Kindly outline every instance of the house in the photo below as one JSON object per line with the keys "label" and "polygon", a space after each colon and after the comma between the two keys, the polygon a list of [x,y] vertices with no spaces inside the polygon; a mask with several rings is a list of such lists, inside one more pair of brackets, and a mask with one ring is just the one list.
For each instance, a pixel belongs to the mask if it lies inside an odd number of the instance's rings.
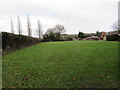
{"label": "house", "polygon": [[67,38],[67,34],[61,34],[61,38],[65,40]]}
{"label": "house", "polygon": [[71,38],[75,40],[78,36],[77,34],[61,34],[61,38],[64,39]]}
{"label": "house", "polygon": [[100,39],[105,40],[106,40],[107,34],[106,32],[101,32],[101,34]]}
{"label": "house", "polygon": [[108,35],[118,34],[118,31],[110,31],[112,32],[108,32]]}
{"label": "house", "polygon": [[97,34],[95,33],[85,33],[83,34],[87,37],[95,36]]}
{"label": "house", "polygon": [[87,40],[99,40],[99,37],[97,36],[90,36],[92,37],[87,37]]}

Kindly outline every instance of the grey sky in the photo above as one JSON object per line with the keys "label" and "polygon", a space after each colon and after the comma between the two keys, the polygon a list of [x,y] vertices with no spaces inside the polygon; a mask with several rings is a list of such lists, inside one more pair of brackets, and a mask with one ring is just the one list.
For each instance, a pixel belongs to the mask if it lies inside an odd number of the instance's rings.
{"label": "grey sky", "polygon": [[118,18],[118,1],[120,0],[1,0],[0,3],[0,30],[2,31],[6,31],[10,32],[10,16],[12,16],[14,25],[15,31],[17,34],[16,26],[17,16],[20,16],[22,24],[22,26],[23,34],[27,34],[26,27],[27,27],[26,22],[26,14],[28,13],[30,17],[31,21],[32,28],[33,32],[33,36],[36,36],[37,22],[37,20],[38,18],[41,22],[43,31],[44,32],[49,28],[55,26],[56,24],[60,24],[65,26],[66,33],[77,33],[80,31],[87,33],[96,32],[97,30],[102,31],[111,31],[112,29],[111,25],[112,25],[117,22]]}

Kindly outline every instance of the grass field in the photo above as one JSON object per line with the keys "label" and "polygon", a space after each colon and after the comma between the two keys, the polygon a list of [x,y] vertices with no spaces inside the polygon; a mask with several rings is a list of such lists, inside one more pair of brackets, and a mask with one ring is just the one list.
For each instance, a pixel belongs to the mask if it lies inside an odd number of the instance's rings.
{"label": "grass field", "polygon": [[10,88],[29,88],[27,87],[34,88],[57,88],[61,87],[66,88],[113,88],[118,87],[118,42],[97,41],[75,41],[71,42],[48,42],[35,45],[27,48],[21,49],[15,52],[3,56],[3,88],[9,87]]}

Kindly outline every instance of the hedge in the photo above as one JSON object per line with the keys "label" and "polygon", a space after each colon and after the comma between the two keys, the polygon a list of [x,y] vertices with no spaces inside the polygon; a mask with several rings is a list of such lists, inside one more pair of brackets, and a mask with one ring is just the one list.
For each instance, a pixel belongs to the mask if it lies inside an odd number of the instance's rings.
{"label": "hedge", "polygon": [[120,41],[120,36],[117,35],[119,34],[113,34],[111,35],[107,35],[107,41]]}
{"label": "hedge", "polygon": [[3,52],[8,50],[12,51],[10,50],[14,50],[28,46],[41,42],[41,40],[37,38],[30,37],[22,35],[16,35],[12,33],[2,32],[2,48]]}

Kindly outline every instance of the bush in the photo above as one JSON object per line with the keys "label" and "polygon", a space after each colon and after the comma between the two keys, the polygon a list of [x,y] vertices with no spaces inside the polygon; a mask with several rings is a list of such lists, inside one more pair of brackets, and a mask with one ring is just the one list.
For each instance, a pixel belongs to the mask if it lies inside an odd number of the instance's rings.
{"label": "bush", "polygon": [[2,33],[0,31],[0,50],[2,50]]}
{"label": "bush", "polygon": [[120,36],[117,35],[119,34],[115,34],[111,35],[107,35],[107,41],[116,41],[120,40]]}
{"label": "bush", "polygon": [[79,32],[78,37],[79,38],[85,38],[85,36],[83,32]]}
{"label": "bush", "polygon": [[71,37],[67,37],[67,41],[73,41],[73,38]]}
{"label": "bush", "polygon": [[43,37],[43,41],[61,41],[62,40],[60,36],[60,33],[52,33],[48,34],[45,34]]}
{"label": "bush", "polygon": [[16,35],[11,33],[3,32],[2,33],[2,47],[3,51],[11,50],[15,50],[20,48],[32,45],[40,42],[41,40],[37,38],[30,37],[22,35]]}

